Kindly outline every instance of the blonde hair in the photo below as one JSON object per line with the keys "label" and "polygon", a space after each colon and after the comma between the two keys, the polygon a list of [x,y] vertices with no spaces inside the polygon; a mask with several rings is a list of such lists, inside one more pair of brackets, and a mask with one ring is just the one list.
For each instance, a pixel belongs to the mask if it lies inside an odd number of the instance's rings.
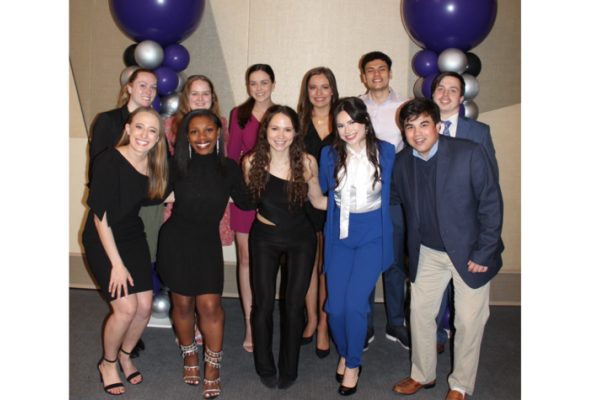
{"label": "blonde hair", "polygon": [[171,131],[176,139],[179,128],[184,117],[191,111],[191,107],[189,103],[189,96],[192,84],[197,81],[200,80],[208,83],[211,91],[211,106],[209,110],[218,117],[221,117],[218,98],[213,84],[209,78],[203,75],[193,75],[188,78],[180,94],[178,109],[173,119],[171,126]]}
{"label": "blonde hair", "polygon": [[123,106],[129,102],[130,96],[128,91],[128,87],[132,86],[135,81],[140,73],[147,73],[152,74],[156,79],[156,76],[153,71],[143,68],[139,68],[134,71],[129,78],[126,85],[123,86],[120,91],[117,105],[117,109]]}
{"label": "blonde hair", "polygon": [[[149,179],[147,197],[150,199],[158,199],[164,197],[165,191],[167,187],[168,174],[167,149],[164,126],[163,121],[157,111],[149,107],[140,107],[131,113],[126,123],[130,125],[137,114],[144,112],[152,114],[159,121],[159,136],[157,144],[148,152],[148,165],[147,170]],[[123,133],[115,148],[128,145],[130,142],[130,136],[124,128]]]}

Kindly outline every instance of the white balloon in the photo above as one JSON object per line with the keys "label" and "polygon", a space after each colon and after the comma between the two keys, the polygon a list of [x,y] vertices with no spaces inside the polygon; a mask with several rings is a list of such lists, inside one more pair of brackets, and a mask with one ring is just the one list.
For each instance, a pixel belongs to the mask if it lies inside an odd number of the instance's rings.
{"label": "white balloon", "polygon": [[450,71],[455,72],[461,75],[466,70],[468,61],[465,53],[458,49],[454,48],[449,48],[440,53],[438,57],[438,68],[441,72]]}
{"label": "white balloon", "polygon": [[135,70],[140,69],[140,67],[138,66],[130,66],[125,69],[122,73],[120,78],[121,84],[122,87],[126,85],[131,75],[132,75]]}
{"label": "white balloon", "polygon": [[134,52],[134,56],[136,61],[138,65],[144,68],[152,70],[160,66],[164,58],[164,52],[161,46],[156,42],[150,40],[146,40],[139,43],[136,47]]}
{"label": "white balloon", "polygon": [[477,104],[473,101],[464,101],[463,103],[465,110],[465,117],[475,120],[477,120],[479,115],[479,110]]}
{"label": "white balloon", "polygon": [[476,78],[469,74],[463,74],[462,76],[465,82],[465,87],[464,100],[467,101],[473,100],[478,94],[480,89],[479,84]]}
{"label": "white balloon", "polygon": [[424,79],[425,78],[421,77],[415,82],[413,89],[413,92],[416,98],[421,98],[425,97],[422,91],[422,86]]}

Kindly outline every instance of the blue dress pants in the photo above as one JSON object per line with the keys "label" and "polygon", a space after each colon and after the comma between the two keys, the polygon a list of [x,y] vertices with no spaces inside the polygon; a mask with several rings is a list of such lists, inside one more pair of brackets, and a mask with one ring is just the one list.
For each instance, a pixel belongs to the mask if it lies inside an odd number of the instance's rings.
{"label": "blue dress pants", "polygon": [[382,269],[382,246],[382,218],[381,209],[359,214],[350,213],[349,224],[349,234],[347,238],[339,240],[339,208],[335,207],[333,217],[335,222],[332,236],[331,262],[327,267],[326,277],[328,293],[328,297],[325,309],[329,316],[329,322],[334,342],[337,346],[339,354],[346,359],[346,367],[355,368],[361,365],[361,357],[367,329],[367,314],[370,310],[368,298],[375,286]]}

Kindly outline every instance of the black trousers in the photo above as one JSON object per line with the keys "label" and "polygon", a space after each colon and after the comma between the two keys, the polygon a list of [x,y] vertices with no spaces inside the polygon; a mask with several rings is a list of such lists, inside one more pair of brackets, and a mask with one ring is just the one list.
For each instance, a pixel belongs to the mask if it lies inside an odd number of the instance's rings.
{"label": "black trousers", "polygon": [[273,315],[276,290],[276,281],[282,255],[286,254],[287,280],[280,283],[286,286],[285,314],[282,326],[278,364],[280,376],[292,380],[297,379],[300,348],[304,326],[304,304],[310,281],[314,264],[317,241],[314,229],[307,217],[299,224],[286,228],[264,224],[257,219],[254,221],[249,240],[251,267],[251,280],[253,288],[253,306],[252,315],[255,369],[261,377],[273,377],[277,375],[272,348],[273,338]]}

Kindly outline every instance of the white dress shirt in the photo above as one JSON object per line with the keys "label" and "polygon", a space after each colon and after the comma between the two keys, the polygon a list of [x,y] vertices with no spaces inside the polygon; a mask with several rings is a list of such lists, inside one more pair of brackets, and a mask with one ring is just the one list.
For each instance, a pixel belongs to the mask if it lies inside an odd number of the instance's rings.
{"label": "white dress shirt", "polygon": [[[458,120],[459,113],[455,113],[455,114],[451,116],[448,120],[445,121],[451,121],[451,125],[449,127],[449,132],[451,137],[456,137],[457,128]],[[444,135],[443,134],[445,127],[444,123],[442,121],[441,126],[439,132],[440,135]]]}
{"label": "white dress shirt", "polygon": [[[338,175],[341,178],[339,186],[334,190],[334,197],[336,204],[340,209],[340,239],[348,238],[349,222],[349,213],[366,213],[381,208],[381,182],[378,181],[373,189],[373,176],[376,168],[368,161],[366,145],[358,154],[346,145],[347,155],[347,162],[346,173],[341,169]],[[377,156],[379,159],[379,152]]]}
{"label": "white dress shirt", "polygon": [[380,105],[373,101],[371,95],[371,91],[363,95],[359,96],[363,101],[367,107],[370,118],[377,137],[381,140],[386,141],[394,145],[396,149],[396,153],[400,152],[404,147],[401,132],[396,120],[397,111],[400,106],[410,99],[403,96],[396,94],[393,89],[389,87],[390,93],[387,99]]}

